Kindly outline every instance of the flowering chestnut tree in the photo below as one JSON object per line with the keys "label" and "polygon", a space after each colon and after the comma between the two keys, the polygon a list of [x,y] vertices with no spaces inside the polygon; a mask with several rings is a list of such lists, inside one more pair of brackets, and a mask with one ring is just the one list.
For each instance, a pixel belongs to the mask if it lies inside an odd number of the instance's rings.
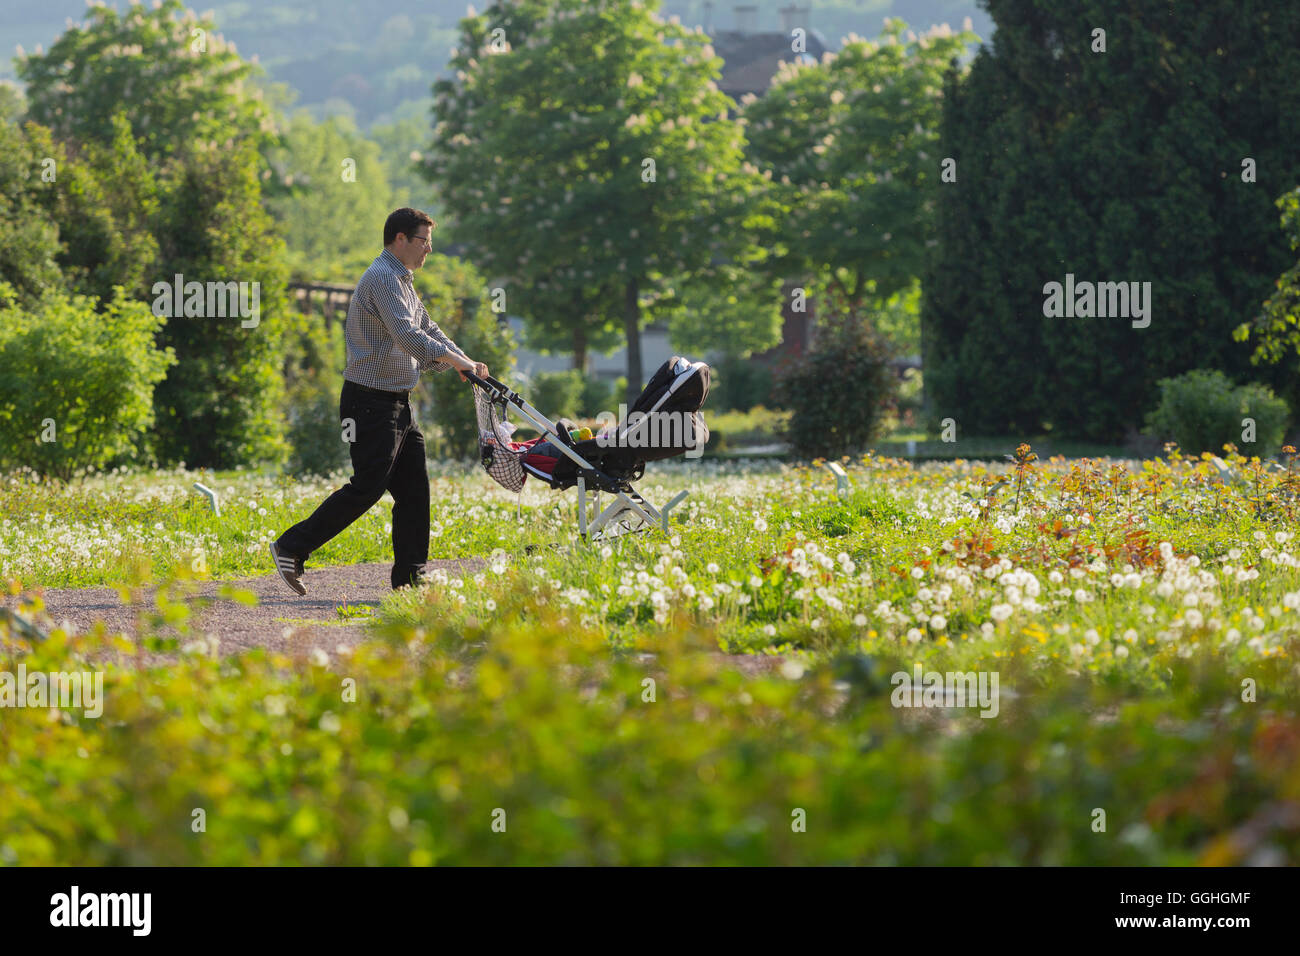
{"label": "flowering chestnut tree", "polygon": [[734,103],[715,85],[722,65],[703,34],[657,17],[654,4],[628,0],[526,0],[495,5],[461,21],[462,40],[452,59],[454,78],[434,84],[435,138],[425,163],[425,174],[440,190],[454,236],[466,245],[477,266],[506,289],[508,308],[529,318],[533,341],[567,332],[580,362],[588,346],[607,347],[620,324],[626,344],[629,398],[642,384],[640,332],[645,320],[681,309],[681,297],[672,280],[745,259],[745,233],[734,226],[758,180],[743,168],[743,131],[727,114]]}

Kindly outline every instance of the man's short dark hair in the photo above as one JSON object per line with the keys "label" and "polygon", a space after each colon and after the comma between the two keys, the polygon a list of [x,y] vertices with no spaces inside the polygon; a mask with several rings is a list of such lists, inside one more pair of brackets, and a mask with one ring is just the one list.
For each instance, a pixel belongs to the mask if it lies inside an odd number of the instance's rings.
{"label": "man's short dark hair", "polygon": [[384,228],[384,246],[390,245],[394,242],[398,233],[405,235],[408,239],[412,238],[421,225],[426,224],[433,228],[435,223],[427,214],[419,210],[408,207],[403,207],[392,212],[387,218]]}

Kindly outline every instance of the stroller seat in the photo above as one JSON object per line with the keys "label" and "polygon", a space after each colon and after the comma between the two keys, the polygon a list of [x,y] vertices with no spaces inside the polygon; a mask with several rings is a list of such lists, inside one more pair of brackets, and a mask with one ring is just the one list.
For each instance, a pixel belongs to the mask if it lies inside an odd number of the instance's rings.
{"label": "stroller seat", "polygon": [[[558,490],[579,487],[580,531],[584,536],[609,536],[615,527],[626,526],[624,530],[645,530],[661,522],[666,530],[666,518],[639,495],[631,484],[643,475],[646,462],[702,452],[709,433],[699,410],[709,392],[710,372],[709,365],[675,356],[658,368],[634,403],[615,425],[605,427],[591,439],[575,441],[568,434],[574,424],[563,419],[553,423],[501,382],[469,375],[474,387],[479,430],[480,462],[491,477],[508,490],[519,492],[530,475]],[[512,406],[543,433],[540,437],[523,443],[510,439],[514,426],[507,421],[507,408]],[[616,501],[587,527],[586,490],[613,493]],[[664,513],[688,494],[683,491],[664,509]]]}

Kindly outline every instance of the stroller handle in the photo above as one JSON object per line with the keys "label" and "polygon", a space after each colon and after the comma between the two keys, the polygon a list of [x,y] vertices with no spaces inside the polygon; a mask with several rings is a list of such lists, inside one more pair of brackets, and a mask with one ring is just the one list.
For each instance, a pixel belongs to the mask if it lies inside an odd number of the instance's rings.
{"label": "stroller handle", "polygon": [[481,377],[470,371],[465,371],[461,373],[471,384],[479,387],[496,397],[509,399],[516,394],[508,386],[491,376]]}
{"label": "stroller handle", "polygon": [[487,390],[502,390],[506,387],[500,382],[491,376],[481,377],[471,371],[462,371],[461,374],[471,383]]}

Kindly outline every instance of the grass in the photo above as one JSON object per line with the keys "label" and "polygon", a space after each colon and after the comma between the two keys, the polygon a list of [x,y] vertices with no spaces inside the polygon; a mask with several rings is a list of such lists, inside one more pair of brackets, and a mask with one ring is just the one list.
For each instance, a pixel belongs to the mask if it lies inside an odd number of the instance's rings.
{"label": "grass", "polygon": [[[1300,591],[1296,478],[1233,456],[1238,482],[1221,480],[1209,460],[1034,461],[1024,454],[1019,465],[867,458],[846,463],[854,489],[841,498],[825,468],[708,462],[653,468],[643,488],[652,500],[691,488],[672,533],[559,549],[533,546],[572,539],[572,497],[530,488],[519,499],[493,489],[480,473],[436,471],[434,554],[486,557],[486,569],[388,597],[365,624],[372,638],[354,651],[289,657],[255,651],[221,659],[195,641],[171,668],[132,667],[134,640],[61,632],[35,645],[0,622],[0,669],[79,669],[111,647],[121,658],[106,668],[106,721],[30,708],[6,712],[0,742],[0,862],[160,863],[1185,864],[1296,862],[1300,831],[1289,821],[1300,754]],[[327,488],[244,474],[205,476],[223,497],[220,523],[184,492],[194,474],[174,472],[98,479],[68,489],[9,479],[4,494],[4,576],[103,582],[127,574],[85,540],[174,522],[212,547],[208,573],[222,578],[269,571],[249,549],[273,527],[304,516]],[[1001,698],[995,717],[962,706],[902,707],[897,683],[918,664],[923,672],[998,675]],[[363,522],[331,555],[386,561],[387,536],[382,519]],[[775,658],[767,674],[746,677],[717,652]],[[193,808],[207,809],[206,835],[189,828]],[[161,615],[183,621],[187,610],[163,597]],[[164,561],[143,536],[141,561]],[[342,605],[340,624],[363,610]],[[69,565],[61,549],[90,556]]]}

